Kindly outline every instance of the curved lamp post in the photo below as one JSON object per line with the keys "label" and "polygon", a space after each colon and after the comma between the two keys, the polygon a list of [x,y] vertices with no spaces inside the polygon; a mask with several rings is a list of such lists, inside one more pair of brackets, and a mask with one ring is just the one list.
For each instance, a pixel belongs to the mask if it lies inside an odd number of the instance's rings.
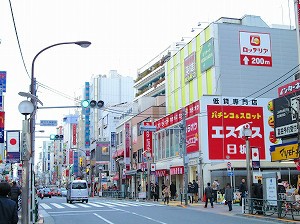
{"label": "curved lamp post", "polygon": [[[31,172],[33,172],[35,149],[34,142],[35,144],[35,126],[36,122],[35,119],[35,115],[37,108],[37,102],[39,101],[36,95],[36,82],[34,74],[34,68],[35,62],[38,56],[43,52],[51,48],[61,45],[65,45],[74,44],[79,46],[83,48],[86,48],[90,46],[91,42],[87,41],[76,41],[74,42],[63,42],[51,45],[39,51],[35,56],[32,61],[31,74],[31,78],[30,95],[32,95],[31,100],[34,109],[30,118],[30,127],[29,131],[31,135],[30,134],[31,156]],[[33,208],[34,204],[34,190],[33,192],[34,186],[34,173],[30,173],[32,174],[31,181],[31,185],[29,185],[29,181],[28,179],[24,180],[27,182],[24,182],[26,186],[27,187],[31,186],[31,208]],[[24,220],[27,220],[21,223],[27,224],[29,219],[28,218],[28,212],[21,215],[25,215]],[[28,207],[28,204],[25,205]],[[24,209],[23,206],[22,209]]]}

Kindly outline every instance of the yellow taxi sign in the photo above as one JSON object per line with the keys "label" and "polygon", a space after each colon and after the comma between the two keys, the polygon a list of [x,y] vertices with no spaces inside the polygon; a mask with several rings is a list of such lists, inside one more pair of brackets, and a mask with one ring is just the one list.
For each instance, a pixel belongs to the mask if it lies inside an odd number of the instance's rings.
{"label": "yellow taxi sign", "polygon": [[277,145],[273,146],[273,149],[271,149],[271,160],[272,162],[279,161],[285,161],[297,159],[299,158],[298,143],[294,143],[292,144],[285,144]]}

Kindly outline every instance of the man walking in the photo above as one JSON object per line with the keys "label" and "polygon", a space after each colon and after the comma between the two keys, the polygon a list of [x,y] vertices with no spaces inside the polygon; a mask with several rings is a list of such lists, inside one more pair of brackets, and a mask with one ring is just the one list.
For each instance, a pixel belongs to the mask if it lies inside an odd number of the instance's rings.
{"label": "man walking", "polygon": [[194,199],[195,203],[197,203],[199,198],[198,191],[199,186],[198,185],[196,181],[194,180],[193,179],[194,191]]}
{"label": "man walking", "polygon": [[176,186],[173,181],[172,183],[171,181],[170,189],[171,195],[171,199],[169,200],[175,200],[176,198]]}
{"label": "man walking", "polygon": [[210,183],[207,183],[207,187],[205,189],[205,195],[206,197],[205,206],[203,207],[207,208],[208,200],[210,200],[211,207],[213,208],[213,190],[211,186],[210,187]]}
{"label": "man walking", "polygon": [[242,202],[245,197],[246,192],[246,188],[245,179],[242,179],[239,187],[239,192],[241,192],[241,197],[239,205],[240,203],[240,206],[242,206]]}

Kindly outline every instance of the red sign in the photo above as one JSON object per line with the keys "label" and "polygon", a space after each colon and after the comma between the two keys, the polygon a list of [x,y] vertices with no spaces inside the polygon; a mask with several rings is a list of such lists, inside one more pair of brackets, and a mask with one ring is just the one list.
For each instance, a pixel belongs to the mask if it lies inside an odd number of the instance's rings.
{"label": "red sign", "polygon": [[170,167],[170,175],[175,175],[184,174],[184,166],[178,166],[174,167]]}
{"label": "red sign", "polygon": [[259,148],[260,159],[265,159],[265,144],[263,112],[263,107],[245,106],[231,106],[211,105],[207,105],[208,117],[208,135],[209,157],[210,160],[223,160],[227,159],[234,160],[242,160],[246,159],[246,144],[245,140],[239,131],[236,131],[236,128],[246,123],[251,122],[250,127],[252,131],[252,135],[249,140],[250,142],[250,146]]}
{"label": "red sign", "polygon": [[73,164],[74,163],[74,159],[73,150],[70,149],[69,152],[69,164]]}
{"label": "red sign", "polygon": [[299,0],[297,0],[297,5],[298,19],[298,23],[300,27],[300,5]]}
{"label": "red sign", "polygon": [[125,146],[124,159],[126,167],[126,170],[130,170],[130,125],[131,124],[127,123],[125,125]]}
{"label": "red sign", "polygon": [[[143,135],[144,139],[144,152],[146,153],[150,153],[151,157],[152,157],[153,142],[152,141],[152,132],[150,131],[144,131]],[[152,126],[152,122],[144,122],[144,126]],[[145,154],[144,154],[145,156],[147,155]]]}
{"label": "red sign", "polygon": [[300,91],[300,80],[296,80],[290,83],[285,85],[278,88],[278,96],[281,97],[294,93]]}
{"label": "red sign", "polygon": [[156,169],[155,174],[157,177],[161,177],[168,176],[168,170],[167,169],[163,169],[161,170],[157,170]]}
{"label": "red sign", "polygon": [[5,118],[5,112],[1,111],[0,112],[0,128],[4,128]]}
{"label": "red sign", "polygon": [[187,153],[191,153],[199,151],[199,139],[198,132],[199,134],[198,123],[198,117],[197,115],[193,117],[186,120],[186,147]]}
{"label": "red sign", "polygon": [[76,133],[77,127],[77,125],[76,124],[72,124],[72,142],[73,146],[76,146],[77,142],[76,135],[77,131]]}
{"label": "red sign", "polygon": [[256,33],[250,32],[240,31],[239,35],[240,47],[240,63],[241,65],[252,66],[261,66],[272,67],[271,41],[269,33]]}

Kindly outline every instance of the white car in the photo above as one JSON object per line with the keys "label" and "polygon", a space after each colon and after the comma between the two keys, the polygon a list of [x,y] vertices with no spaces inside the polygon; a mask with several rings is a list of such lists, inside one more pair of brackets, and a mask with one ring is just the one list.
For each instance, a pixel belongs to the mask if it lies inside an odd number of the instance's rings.
{"label": "white car", "polygon": [[62,197],[66,197],[67,195],[67,189],[65,188],[61,188],[61,195]]}

